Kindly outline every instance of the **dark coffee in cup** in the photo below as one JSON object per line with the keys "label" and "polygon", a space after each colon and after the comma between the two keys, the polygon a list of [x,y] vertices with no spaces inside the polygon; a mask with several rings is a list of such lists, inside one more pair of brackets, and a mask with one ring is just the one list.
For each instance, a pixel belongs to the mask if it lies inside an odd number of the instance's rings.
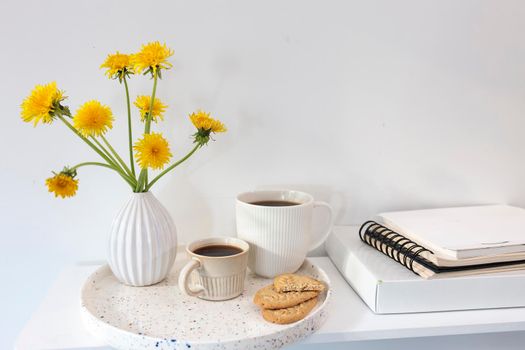
{"label": "dark coffee in cup", "polygon": [[212,257],[221,257],[235,255],[243,252],[243,250],[235,246],[229,245],[221,245],[215,244],[217,245],[209,245],[197,248],[198,249],[193,250],[193,253],[198,255]]}
{"label": "dark coffee in cup", "polygon": [[299,205],[300,203],[290,201],[278,200],[267,200],[263,201],[260,201],[250,202],[250,204],[261,206],[275,207],[279,207],[292,206]]}

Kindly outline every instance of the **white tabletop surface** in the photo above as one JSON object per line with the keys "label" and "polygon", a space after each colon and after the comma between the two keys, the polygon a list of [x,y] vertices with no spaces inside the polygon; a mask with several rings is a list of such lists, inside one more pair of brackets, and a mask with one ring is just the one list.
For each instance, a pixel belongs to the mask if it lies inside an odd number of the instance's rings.
{"label": "white tabletop surface", "polygon": [[[328,257],[310,258],[329,274],[332,284],[333,296],[332,303],[328,306],[329,314],[327,321],[317,333],[305,340],[304,344],[337,343],[350,341],[421,337],[445,335],[474,334],[497,332],[520,331],[525,330],[525,308],[516,308],[488,310],[410,314],[388,315],[376,315],[372,313],[340,275]],[[19,335],[16,345],[17,350],[93,348],[106,346],[88,334],[84,329],[80,318],[79,297],[81,287],[84,281],[100,265],[88,264],[68,267],[59,276],[42,303]]]}

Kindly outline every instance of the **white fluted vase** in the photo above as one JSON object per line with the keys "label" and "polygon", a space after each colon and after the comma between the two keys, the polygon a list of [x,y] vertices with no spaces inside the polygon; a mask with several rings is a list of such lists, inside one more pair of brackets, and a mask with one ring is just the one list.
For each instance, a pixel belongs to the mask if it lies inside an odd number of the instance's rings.
{"label": "white fluted vase", "polygon": [[176,257],[177,238],[176,229],[172,219],[165,207],[161,204],[151,192],[133,193],[128,201],[114,219],[109,237],[108,250],[108,263],[113,273],[118,280],[125,284],[133,286],[145,286],[154,284],[163,280],[171,269]]}

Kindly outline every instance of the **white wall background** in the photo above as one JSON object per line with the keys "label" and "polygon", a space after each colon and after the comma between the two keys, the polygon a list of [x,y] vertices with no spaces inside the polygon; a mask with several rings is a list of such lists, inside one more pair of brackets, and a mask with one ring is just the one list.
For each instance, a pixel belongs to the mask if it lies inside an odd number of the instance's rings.
{"label": "white wall background", "polygon": [[[525,120],[525,3],[518,1],[273,1],[125,1],[89,0],[5,1],[0,2],[1,129],[0,278],[0,347],[7,349],[61,267],[76,261],[103,259],[110,221],[130,193],[123,182],[104,169],[84,168],[80,171],[80,190],[74,199],[60,200],[47,193],[43,180],[62,165],[98,159],[59,123],[34,128],[19,118],[19,104],[35,84],[55,80],[67,93],[72,111],[88,99],[97,98],[110,105],[118,118],[110,138],[124,152],[126,141],[124,91],[117,82],[108,80],[98,67],[109,52],[132,52],[148,41],[160,40],[175,50],[174,69],[165,73],[157,95],[171,106],[161,129],[172,143],[173,154],[181,156],[190,149],[193,129],[186,115],[197,108],[205,108],[224,121],[230,129],[170,176],[159,182],[154,191],[168,208],[178,226],[182,242],[214,234],[234,235],[234,196],[239,192],[267,185],[303,189],[335,206],[337,224],[356,224],[383,210],[497,202],[525,205],[525,163],[523,159]],[[131,80],[132,95],[150,92],[151,81],[143,77]]]}

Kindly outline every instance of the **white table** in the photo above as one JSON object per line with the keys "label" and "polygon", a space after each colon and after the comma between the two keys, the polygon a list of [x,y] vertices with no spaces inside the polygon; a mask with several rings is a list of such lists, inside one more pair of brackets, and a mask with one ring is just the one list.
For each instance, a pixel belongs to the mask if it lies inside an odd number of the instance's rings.
{"label": "white table", "polygon": [[[432,313],[389,315],[374,315],[348,285],[327,257],[311,258],[317,264],[327,272],[332,282],[333,300],[329,306],[329,317],[321,329],[302,343],[290,347],[296,349],[318,349],[328,345],[330,349],[384,349],[386,345],[390,349],[426,348],[424,350],[441,349],[491,349],[495,348],[514,349],[525,349],[525,308]],[[102,343],[88,334],[84,329],[80,318],[79,303],[80,289],[84,281],[99,265],[84,265],[80,264],[65,269],[59,276],[41,305],[21,332],[16,343],[16,350],[83,349],[110,349]]]}

